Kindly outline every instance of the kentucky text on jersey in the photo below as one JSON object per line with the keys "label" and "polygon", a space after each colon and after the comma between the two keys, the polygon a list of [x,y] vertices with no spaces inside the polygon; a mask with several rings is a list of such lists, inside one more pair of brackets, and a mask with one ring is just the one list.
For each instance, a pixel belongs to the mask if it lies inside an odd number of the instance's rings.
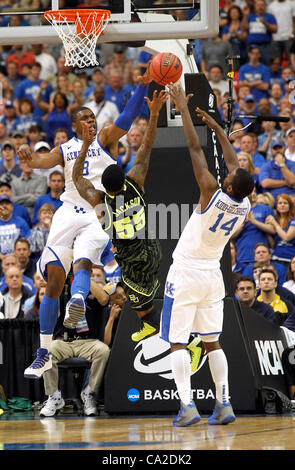
{"label": "kentucky text on jersey", "polygon": [[243,216],[247,214],[248,210],[247,208],[235,207],[231,206],[220,200],[218,200],[216,204],[216,207],[223,211],[233,214]]}
{"label": "kentucky text on jersey", "polygon": [[[100,156],[100,150],[96,148],[89,148],[87,152],[87,157],[95,157]],[[72,152],[68,152],[66,156],[66,160],[68,161],[77,159],[78,155],[79,155],[79,151],[70,151]]]}

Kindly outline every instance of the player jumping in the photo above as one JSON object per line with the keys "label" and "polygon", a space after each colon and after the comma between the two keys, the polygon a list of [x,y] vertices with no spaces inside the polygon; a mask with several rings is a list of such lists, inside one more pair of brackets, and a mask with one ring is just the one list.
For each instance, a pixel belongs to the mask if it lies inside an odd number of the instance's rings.
{"label": "player jumping", "polygon": [[235,417],[229,400],[228,371],[227,359],[219,343],[219,337],[222,332],[223,318],[223,299],[225,295],[224,283],[220,266],[220,261],[225,246],[232,235],[245,221],[250,209],[250,203],[247,196],[252,192],[254,185],[253,179],[248,172],[240,168],[235,152],[224,131],[213,118],[197,107],[197,113],[206,125],[215,131],[222,148],[226,165],[229,173],[220,189],[216,179],[210,172],[189,112],[185,95],[180,84],[170,85],[170,94],[181,114],[186,139],[191,158],[194,174],[200,190],[199,206],[193,213],[184,229],[173,253],[173,262],[167,276],[161,322],[161,337],[171,344],[171,352],[172,371],[181,402],[181,407],[178,415],[173,421],[173,426],[187,426],[197,422],[201,419],[191,395],[190,370],[190,359],[185,346],[188,342],[191,333],[198,334],[202,340],[208,356],[210,370],[216,389],[216,403],[212,416],[208,419],[208,424],[226,424],[234,421]]}
{"label": "player jumping", "polygon": [[[133,166],[125,176],[121,167],[115,164],[107,167],[102,176],[102,183],[106,190],[106,194],[95,188],[91,181],[83,177],[84,162],[88,147],[92,139],[92,130],[85,126],[83,136],[84,144],[73,168],[73,180],[81,197],[94,207],[103,201],[106,221],[105,229],[113,240],[116,251],[115,257],[121,269],[125,293],[132,307],[142,322],[142,329],[132,335],[132,340],[137,342],[159,332],[160,322],[160,311],[156,310],[153,300],[159,286],[158,275],[162,254],[159,241],[149,235],[146,223],[146,205],[144,191],[144,185],[149,166],[151,151],[156,134],[158,117],[161,107],[167,100],[167,93],[163,89],[159,94],[155,90],[152,101],[146,98],[150,114],[148,125],[142,145],[137,152]],[[191,367],[194,372],[198,366],[201,350],[198,346],[200,339],[192,337],[192,342],[188,344],[191,355]]]}
{"label": "player jumping", "polygon": [[76,136],[64,144],[56,147],[49,152],[40,154],[33,152],[28,145],[22,145],[18,152],[19,161],[26,161],[30,167],[48,169],[60,164],[64,167],[65,181],[65,190],[61,197],[63,204],[54,215],[50,232],[47,243],[38,263],[38,267],[42,275],[47,282],[45,294],[40,306],[40,347],[37,352],[37,357],[25,371],[24,376],[28,378],[40,378],[44,372],[52,367],[50,349],[54,328],[58,317],[59,307],[59,298],[62,292],[67,275],[73,262],[74,279],[71,288],[71,298],[67,304],[64,325],[73,329],[79,318],[84,317],[85,309],[85,300],[90,290],[90,277],[92,264],[99,264],[103,252],[111,242],[98,220],[93,206],[80,196],[72,180],[72,172],[75,160],[83,146],[82,133],[83,128],[87,128],[92,136],[85,158],[83,169],[84,178],[92,182],[96,189],[104,190],[101,180],[101,176],[106,168],[116,162],[118,154],[118,140],[127,133],[143,104],[143,99],[147,94],[147,86],[151,81],[148,68],[127,105],[114,124],[104,128],[97,134],[96,118],[92,111],[86,107],[82,107],[73,112],[72,123]]}

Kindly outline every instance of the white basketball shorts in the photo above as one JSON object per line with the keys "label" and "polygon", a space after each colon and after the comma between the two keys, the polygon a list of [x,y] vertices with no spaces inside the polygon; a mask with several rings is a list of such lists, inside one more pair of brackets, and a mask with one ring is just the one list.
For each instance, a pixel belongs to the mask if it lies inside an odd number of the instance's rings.
{"label": "white basketball shorts", "polygon": [[220,269],[209,270],[205,270],[183,266],[174,262],[170,268],[166,279],[164,301],[162,310],[160,335],[162,339],[171,343],[180,343],[184,345],[188,344],[190,333],[198,334],[203,341],[214,341],[218,338],[222,331],[223,319],[223,300],[225,295],[225,291],[223,277]]}
{"label": "white basketball shorts", "polygon": [[47,243],[38,262],[38,269],[45,280],[46,278],[46,267],[48,263],[54,262],[60,265],[64,270],[66,277],[70,269],[72,263],[82,259],[87,259],[94,264],[101,264],[100,258],[105,248],[111,243],[109,237],[104,231],[98,219],[94,210],[88,212],[82,208],[66,203],[64,203],[54,214]]}

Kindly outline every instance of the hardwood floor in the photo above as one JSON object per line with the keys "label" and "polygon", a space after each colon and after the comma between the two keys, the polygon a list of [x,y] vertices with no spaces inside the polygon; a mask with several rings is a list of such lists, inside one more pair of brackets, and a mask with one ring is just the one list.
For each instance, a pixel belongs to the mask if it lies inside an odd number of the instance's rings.
{"label": "hardwood floor", "polygon": [[55,418],[41,418],[31,413],[4,413],[0,418],[0,449],[6,450],[116,450],[176,451],[213,450],[295,450],[295,414],[281,415],[249,416],[237,416],[236,422],[225,426],[209,426],[206,417],[197,425],[186,428],[173,428],[170,417],[94,417],[66,416],[60,415]]}

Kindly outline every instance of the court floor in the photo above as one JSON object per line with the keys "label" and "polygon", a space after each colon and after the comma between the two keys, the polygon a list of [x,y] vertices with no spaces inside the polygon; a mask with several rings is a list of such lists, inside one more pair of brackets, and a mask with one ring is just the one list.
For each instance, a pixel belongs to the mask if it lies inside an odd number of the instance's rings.
{"label": "court floor", "polygon": [[273,415],[238,415],[236,422],[225,426],[211,426],[207,424],[207,416],[202,417],[201,423],[187,428],[173,428],[171,420],[173,416],[113,416],[83,417],[76,415],[59,415],[54,418],[39,418],[38,412],[16,412],[12,414],[8,412],[0,416],[0,450],[92,450],[135,451],[139,450],[148,451],[184,451],[207,450],[295,450],[295,414]]}

